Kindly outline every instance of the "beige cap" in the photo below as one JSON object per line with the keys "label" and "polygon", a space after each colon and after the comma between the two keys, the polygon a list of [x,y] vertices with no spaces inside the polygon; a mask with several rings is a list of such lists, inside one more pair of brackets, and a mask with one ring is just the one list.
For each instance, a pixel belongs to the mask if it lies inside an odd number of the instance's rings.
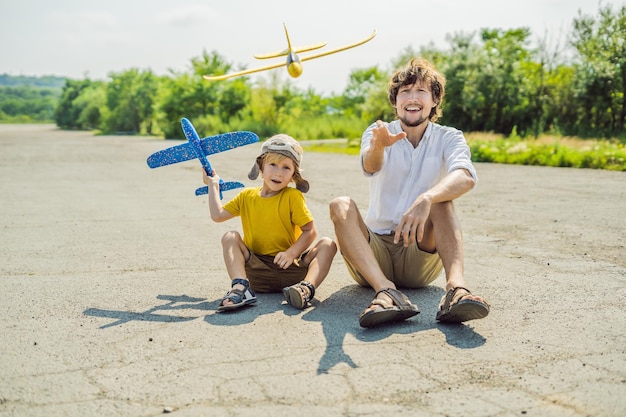
{"label": "beige cap", "polygon": [[285,134],[278,134],[271,137],[264,142],[262,146],[261,154],[257,157],[255,162],[248,175],[249,179],[254,180],[258,177],[265,154],[270,152],[281,154],[292,159],[296,165],[296,169],[293,178],[297,189],[305,194],[309,189],[309,183],[304,179],[301,176],[299,167],[303,157],[303,152],[302,148],[297,141],[290,136]]}

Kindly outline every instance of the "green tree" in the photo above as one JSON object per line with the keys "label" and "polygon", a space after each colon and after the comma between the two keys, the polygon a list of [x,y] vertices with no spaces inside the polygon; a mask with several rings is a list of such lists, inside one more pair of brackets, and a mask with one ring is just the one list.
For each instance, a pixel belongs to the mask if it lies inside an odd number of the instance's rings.
{"label": "green tree", "polygon": [[218,105],[217,109],[220,120],[231,126],[230,130],[235,130],[235,127],[245,116],[244,110],[247,106],[250,100],[251,92],[251,88],[247,80],[243,78],[239,78],[226,82],[221,88],[218,100]]}
{"label": "green tree", "polygon": [[527,100],[534,92],[520,88],[524,79],[523,65],[531,56],[525,48],[525,44],[530,34],[528,27],[504,31],[497,29],[483,29],[481,33],[487,65],[478,78],[480,92],[484,99],[483,115],[485,122],[483,130],[506,134],[510,134],[517,125],[518,132],[524,132],[529,126],[525,124],[526,118],[520,111]]}
{"label": "green tree", "polygon": [[533,118],[532,133],[535,137],[544,132],[551,132],[557,134],[573,134],[572,128],[575,124],[578,105],[575,95],[574,81],[574,70],[568,58],[571,47],[567,41],[551,38],[547,32],[539,41],[534,54],[534,61],[530,70],[527,81],[532,84],[532,89],[537,92],[536,98],[528,103],[528,111]]}
{"label": "green tree", "polygon": [[13,87],[8,87],[0,86],[0,120],[28,122],[37,121],[41,122],[54,120],[54,111],[62,89],[43,87],[36,87],[29,85],[17,85]]}
{"label": "green tree", "polygon": [[76,104],[75,100],[80,96],[83,91],[91,86],[92,82],[90,79],[78,80],[67,79],[63,88],[60,100],[55,110],[55,121],[58,126],[63,129],[80,129],[80,124],[79,119],[83,108]]}
{"label": "green tree", "polygon": [[622,5],[615,13],[610,5],[600,6],[598,17],[586,16],[580,12],[573,25],[572,44],[577,50],[581,60],[580,64],[576,67],[577,71],[578,98],[580,103],[584,103],[580,108],[578,123],[580,135],[600,133],[606,136],[616,135],[624,132],[626,117],[626,5]]}
{"label": "green tree", "polygon": [[[158,86],[157,77],[149,70],[141,72],[134,68],[122,72],[109,74],[111,79],[106,88],[106,106],[109,112],[103,121],[102,128],[106,133],[120,132],[143,133],[151,133],[152,127],[153,106],[157,96]],[[143,130],[141,125],[146,126]]]}
{"label": "green tree", "polygon": [[278,123],[279,113],[279,106],[275,97],[279,95],[276,90],[276,85],[268,85],[265,81],[260,81],[257,87],[253,88],[251,93],[249,107],[251,119],[247,121],[244,125],[246,129],[256,132],[260,137],[273,135],[279,131]]}
{"label": "green tree", "polygon": [[24,76],[22,75],[14,76],[4,73],[6,74],[0,74],[0,85],[7,86],[21,86],[44,87],[49,87],[55,89],[62,89],[66,81],[66,77],[50,76]]}
{"label": "green tree", "polygon": [[207,136],[220,133],[228,129],[232,125],[236,125],[240,118],[240,114],[248,104],[250,95],[250,89],[247,84],[247,78],[239,78],[222,82],[213,82],[204,80],[202,76],[206,74],[222,74],[230,70],[231,64],[227,63],[217,52],[208,53],[204,50],[202,56],[191,59],[191,69],[186,73],[179,74],[173,73],[171,77],[164,79],[159,99],[159,124],[166,138],[182,138],[182,132],[180,128],[180,118],[185,117],[191,120],[195,127]]}
{"label": "green tree", "polygon": [[374,89],[381,85],[386,84],[387,80],[387,74],[382,71],[378,66],[368,67],[369,68],[351,70],[348,83],[338,103],[340,107],[341,113],[347,117],[354,116],[361,119],[364,109],[364,105],[368,97]]}
{"label": "green tree", "polygon": [[101,124],[103,113],[106,109],[106,83],[102,81],[95,81],[81,91],[72,104],[78,110],[78,117],[75,124],[78,129],[86,130],[90,130],[99,128]]}
{"label": "green tree", "polygon": [[447,36],[447,40],[450,45],[447,59],[437,68],[446,76],[446,84],[444,100],[442,105],[443,113],[441,122],[450,124],[462,130],[477,130],[479,125],[485,120],[479,115],[481,110],[485,108],[485,97],[478,89],[478,78],[480,74],[480,68],[484,65],[485,58],[480,45],[473,41],[475,33],[460,33]]}

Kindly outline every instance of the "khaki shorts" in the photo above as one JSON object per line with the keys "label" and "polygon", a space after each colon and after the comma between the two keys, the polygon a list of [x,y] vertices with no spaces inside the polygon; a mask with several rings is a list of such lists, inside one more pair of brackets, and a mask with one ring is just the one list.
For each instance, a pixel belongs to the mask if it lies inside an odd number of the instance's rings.
{"label": "khaki shorts", "polygon": [[[430,253],[420,250],[416,243],[404,248],[402,240],[397,244],[393,242],[394,234],[386,235],[379,235],[369,230],[369,244],[380,267],[385,276],[397,286],[407,288],[418,288],[427,286],[438,277],[443,267],[440,257],[437,253]],[[345,261],[352,278],[360,285],[366,287],[370,286],[365,279],[344,256]]]}
{"label": "khaki shorts", "polygon": [[246,273],[251,287],[255,292],[264,293],[277,293],[281,292],[283,288],[293,285],[305,279],[308,270],[308,266],[304,266],[302,260],[307,252],[306,252],[286,269],[283,269],[273,263],[274,256],[270,255],[256,255],[250,251],[250,259],[246,262],[245,267]]}

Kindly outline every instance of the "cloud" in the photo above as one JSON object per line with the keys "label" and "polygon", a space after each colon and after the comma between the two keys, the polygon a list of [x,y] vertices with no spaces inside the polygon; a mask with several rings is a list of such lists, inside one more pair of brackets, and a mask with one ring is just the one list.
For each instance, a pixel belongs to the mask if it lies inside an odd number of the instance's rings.
{"label": "cloud", "polygon": [[70,12],[53,12],[46,16],[46,20],[54,26],[63,27],[71,27],[83,29],[103,28],[112,28],[116,26],[117,20],[114,15],[108,12],[98,11],[72,11]]}
{"label": "cloud", "polygon": [[90,45],[92,47],[96,48],[107,45],[130,45],[136,43],[136,35],[130,32],[123,22],[113,13],[101,11],[73,10],[66,12],[55,11],[45,16],[45,20],[50,29],[49,31],[50,35],[49,39],[53,39],[65,47],[80,46]]}
{"label": "cloud", "polygon": [[191,26],[207,24],[215,21],[218,14],[214,9],[207,5],[198,4],[179,7],[159,13],[154,19],[156,23],[180,27],[181,26]]}

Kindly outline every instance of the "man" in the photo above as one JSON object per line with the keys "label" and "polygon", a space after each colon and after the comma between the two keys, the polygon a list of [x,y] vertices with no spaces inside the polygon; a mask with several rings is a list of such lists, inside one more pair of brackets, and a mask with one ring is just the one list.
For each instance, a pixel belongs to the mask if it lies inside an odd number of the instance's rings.
{"label": "man", "polygon": [[371,327],[384,323],[403,320],[419,313],[418,309],[397,287],[417,288],[426,286],[436,279],[443,268],[446,280],[446,293],[442,299],[436,317],[438,321],[456,323],[485,317],[489,311],[489,303],[465,289],[463,241],[460,224],[452,201],[472,189],[477,179],[476,171],[471,161],[470,150],[461,131],[434,123],[439,116],[445,89],[445,79],[427,60],[415,58],[393,75],[389,85],[388,97],[398,119],[390,123],[376,122],[363,133],[360,156],[363,171],[370,181],[370,201],[365,221],[361,216],[355,202],[348,197],[336,197],[330,204],[330,212],[337,238],[337,242],[351,274],[359,285],[372,287],[376,292],[375,298],[359,317],[360,326]]}

